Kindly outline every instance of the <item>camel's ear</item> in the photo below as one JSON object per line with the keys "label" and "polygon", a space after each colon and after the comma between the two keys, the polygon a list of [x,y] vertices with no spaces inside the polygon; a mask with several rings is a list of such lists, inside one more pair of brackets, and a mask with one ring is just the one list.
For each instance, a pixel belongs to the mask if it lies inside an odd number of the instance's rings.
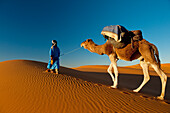
{"label": "camel's ear", "polygon": [[87,39],[88,42],[92,41],[92,39]]}

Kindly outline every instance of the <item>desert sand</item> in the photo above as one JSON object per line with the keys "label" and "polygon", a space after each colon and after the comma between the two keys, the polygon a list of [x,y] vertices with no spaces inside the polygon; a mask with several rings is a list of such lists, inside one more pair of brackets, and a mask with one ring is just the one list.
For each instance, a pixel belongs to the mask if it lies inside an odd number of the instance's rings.
{"label": "desert sand", "polygon": [[[47,64],[42,62],[23,60],[13,60],[11,61],[0,62],[0,113],[112,113],[116,112],[120,113],[131,112],[162,112],[166,113],[170,112],[170,106],[169,102],[170,98],[170,82],[167,83],[166,94],[165,101],[156,100],[154,97],[159,95],[160,93],[161,86],[159,77],[154,75],[156,75],[151,68],[151,79],[148,84],[146,84],[140,93],[133,93],[131,90],[138,87],[142,81],[143,77],[142,72],[138,65],[134,66],[122,67],[118,68],[120,73],[118,89],[113,89],[109,87],[112,83],[110,76],[107,74],[106,70],[108,66],[85,66],[72,69],[71,68],[61,67],[59,75],[44,72]],[[169,81],[170,65],[169,64],[161,65],[168,76],[168,81]]]}

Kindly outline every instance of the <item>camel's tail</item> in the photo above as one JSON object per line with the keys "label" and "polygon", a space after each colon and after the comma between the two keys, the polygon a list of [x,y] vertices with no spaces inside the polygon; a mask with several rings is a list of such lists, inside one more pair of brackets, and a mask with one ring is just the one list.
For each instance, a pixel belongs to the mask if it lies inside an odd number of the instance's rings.
{"label": "camel's tail", "polygon": [[153,44],[149,42],[144,39],[142,40],[151,47],[151,51],[153,54],[153,56],[152,56],[157,62],[159,67],[161,68],[161,64],[160,66],[161,63],[159,57],[159,53],[157,47]]}
{"label": "camel's tail", "polygon": [[155,57],[157,62],[159,66],[160,67],[161,67],[160,63],[161,64],[159,57],[159,53],[157,47],[153,44],[150,43],[150,47],[151,46],[153,50],[154,56]]}

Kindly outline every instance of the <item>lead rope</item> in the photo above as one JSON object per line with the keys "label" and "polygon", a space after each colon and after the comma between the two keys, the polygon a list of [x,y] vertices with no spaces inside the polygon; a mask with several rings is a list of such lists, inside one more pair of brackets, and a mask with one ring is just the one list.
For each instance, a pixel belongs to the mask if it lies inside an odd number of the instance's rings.
{"label": "lead rope", "polygon": [[65,56],[63,55],[69,54],[78,50],[82,48],[80,47],[78,48],[77,48],[69,52],[61,54],[60,56]]}

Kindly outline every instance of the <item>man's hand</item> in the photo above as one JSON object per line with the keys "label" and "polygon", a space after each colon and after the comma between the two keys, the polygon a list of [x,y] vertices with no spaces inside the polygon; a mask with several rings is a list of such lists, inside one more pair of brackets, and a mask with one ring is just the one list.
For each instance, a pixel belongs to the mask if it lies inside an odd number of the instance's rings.
{"label": "man's hand", "polygon": [[53,65],[53,58],[51,56],[51,65]]}

